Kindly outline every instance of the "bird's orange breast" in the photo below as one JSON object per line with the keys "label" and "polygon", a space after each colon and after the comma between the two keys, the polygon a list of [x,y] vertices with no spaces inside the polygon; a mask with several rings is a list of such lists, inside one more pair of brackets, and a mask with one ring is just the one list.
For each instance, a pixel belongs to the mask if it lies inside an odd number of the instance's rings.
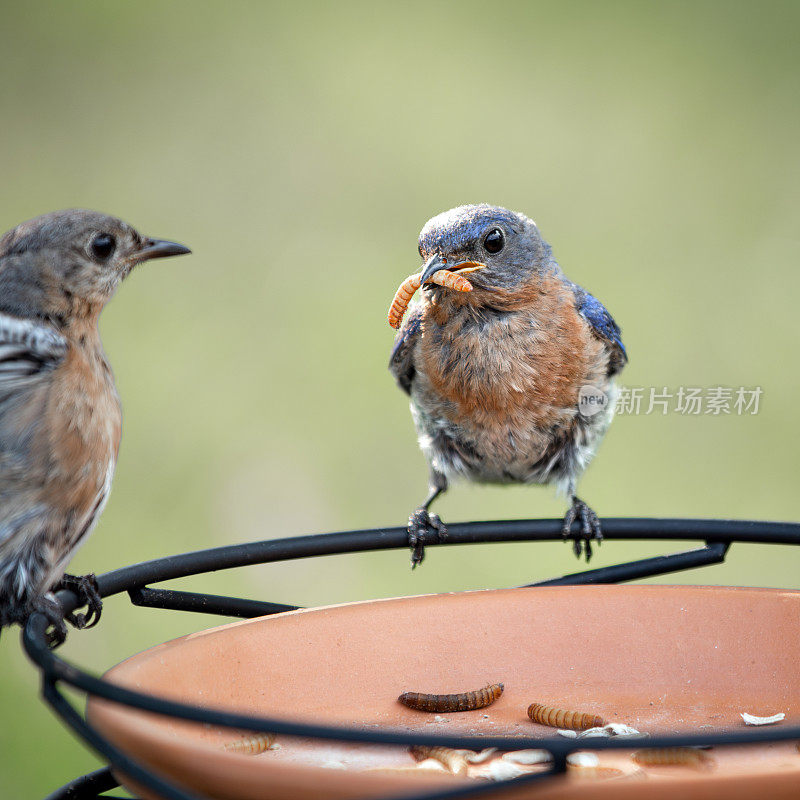
{"label": "bird's orange breast", "polygon": [[547,428],[563,423],[576,412],[579,388],[585,384],[606,384],[607,354],[574,307],[574,299],[557,279],[545,279],[512,294],[490,296],[493,308],[500,307],[500,313],[467,306],[462,298],[455,313],[444,303],[429,307],[423,319],[421,362],[432,389],[449,403],[452,409],[451,419],[455,424],[481,427],[506,423],[513,426]]}
{"label": "bird's orange breast", "polygon": [[121,433],[121,409],[112,373],[100,344],[99,337],[86,338],[87,344],[71,346],[65,360],[53,373],[42,429],[43,439],[39,441],[40,456],[48,459],[46,494],[56,507],[73,509],[79,514],[93,507],[107,483],[116,461]]}

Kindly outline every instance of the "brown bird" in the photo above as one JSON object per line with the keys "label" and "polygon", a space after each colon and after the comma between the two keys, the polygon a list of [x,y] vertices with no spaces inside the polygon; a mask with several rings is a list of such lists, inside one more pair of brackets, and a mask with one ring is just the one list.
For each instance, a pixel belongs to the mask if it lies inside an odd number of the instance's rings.
{"label": "brown bird", "polygon": [[0,238],[0,627],[25,620],[32,611],[44,612],[52,626],[51,641],[61,643],[67,631],[53,590],[64,584],[79,590],[89,607],[88,615],[71,615],[70,621],[80,628],[99,617],[100,601],[91,578],[61,580],[67,563],[94,526],[108,498],[117,457],[121,427],[121,408],[112,372],[102,347],[97,325],[100,312],[135,265],[149,259],[189,253],[190,249],[174,242],[144,237],[123,221],[101,213],[74,209],[50,213],[19,225]]}

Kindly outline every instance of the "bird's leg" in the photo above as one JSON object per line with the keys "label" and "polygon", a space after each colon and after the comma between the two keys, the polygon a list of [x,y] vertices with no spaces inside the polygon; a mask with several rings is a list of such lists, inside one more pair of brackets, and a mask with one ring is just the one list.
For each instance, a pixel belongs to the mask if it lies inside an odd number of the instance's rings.
{"label": "bird's leg", "polygon": [[[408,525],[408,539],[409,545],[412,549],[411,560],[412,570],[424,560],[424,545],[433,541],[444,541],[447,536],[447,530],[438,515],[429,513],[429,507],[434,500],[447,489],[448,483],[445,475],[431,468],[429,488],[429,494],[424,503],[410,515]],[[435,538],[426,542],[426,536],[430,533],[435,534]]]}
{"label": "bird's leg", "polygon": [[91,573],[83,576],[64,574],[55,590],[63,589],[72,591],[78,598],[78,607],[86,605],[88,610],[85,614],[72,612],[65,615],[65,619],[77,629],[91,628],[99,622],[102,611],[102,601],[95,575]]}
{"label": "bird's leg", "polygon": [[60,604],[52,593],[48,593],[36,597],[28,603],[27,613],[39,612],[43,614],[49,623],[48,627],[52,629],[46,635],[48,647],[54,648],[62,644],[66,640],[67,628],[64,619],[63,611]]}
{"label": "bird's leg", "polygon": [[[591,540],[602,542],[603,537],[599,518],[595,512],[583,501],[579,499],[576,495],[572,494],[572,504],[565,516],[562,527],[562,534],[565,539],[572,539],[575,554],[579,559],[582,552],[585,553],[586,563],[590,561],[592,554]],[[580,521],[580,530],[572,534],[572,525],[576,520]]]}

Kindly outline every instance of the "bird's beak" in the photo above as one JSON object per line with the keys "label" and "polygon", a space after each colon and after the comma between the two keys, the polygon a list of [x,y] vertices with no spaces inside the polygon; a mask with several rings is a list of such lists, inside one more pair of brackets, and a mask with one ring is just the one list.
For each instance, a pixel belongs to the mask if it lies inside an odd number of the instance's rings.
{"label": "bird's beak", "polygon": [[143,261],[158,258],[187,254],[192,252],[189,248],[176,242],[166,240],[154,239],[146,239],[141,250],[136,253],[132,259],[134,263],[139,263]]}
{"label": "bird's beak", "polygon": [[436,272],[446,267],[445,262],[437,252],[424,264],[420,280],[420,285],[424,285],[432,276]]}
{"label": "bird's beak", "polygon": [[487,266],[481,262],[465,261],[450,265],[438,254],[434,254],[425,264],[423,268],[420,280],[420,285],[424,285],[437,271],[444,269],[462,274],[473,272],[484,268]]}

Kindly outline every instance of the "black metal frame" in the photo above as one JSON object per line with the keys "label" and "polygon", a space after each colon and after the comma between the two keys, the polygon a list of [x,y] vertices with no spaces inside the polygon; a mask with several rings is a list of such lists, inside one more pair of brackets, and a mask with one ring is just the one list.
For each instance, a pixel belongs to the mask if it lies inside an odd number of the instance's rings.
{"label": "black metal frame", "polygon": [[[546,780],[565,771],[567,755],[576,750],[630,749],[631,743],[623,737],[582,739],[436,735],[297,723],[288,720],[224,712],[161,699],[111,684],[58,657],[47,645],[47,621],[42,614],[31,615],[22,633],[25,650],[41,671],[44,699],[66,724],[111,765],[75,780],[53,793],[48,800],[91,800],[119,785],[110,772],[112,767],[167,800],[204,800],[147,770],[113,745],[89,724],[60,691],[59,682],[103,699],[158,714],[227,727],[325,739],[393,745],[441,745],[454,748],[547,749],[553,758],[547,771],[509,780],[514,786]],[[144,562],[107,573],[97,579],[102,597],[127,592],[134,605],[248,618],[294,610],[295,606],[172,590],[150,589],[149,584],[223,569],[316,556],[407,548],[407,531],[401,527],[277,539],[210,549]],[[572,574],[527,586],[618,583],[722,562],[732,542],[800,545],[800,524],[744,521],[616,518],[603,520],[604,537],[609,540],[703,540],[701,548]],[[449,526],[448,539],[429,546],[483,543],[551,541],[562,540],[560,519],[461,523]],[[800,740],[800,725],[683,735],[648,737],[648,747],[716,746]],[[479,784],[417,795],[412,800],[460,800],[499,790],[500,783]],[[79,598],[66,589],[57,595],[65,615],[76,609]]]}

